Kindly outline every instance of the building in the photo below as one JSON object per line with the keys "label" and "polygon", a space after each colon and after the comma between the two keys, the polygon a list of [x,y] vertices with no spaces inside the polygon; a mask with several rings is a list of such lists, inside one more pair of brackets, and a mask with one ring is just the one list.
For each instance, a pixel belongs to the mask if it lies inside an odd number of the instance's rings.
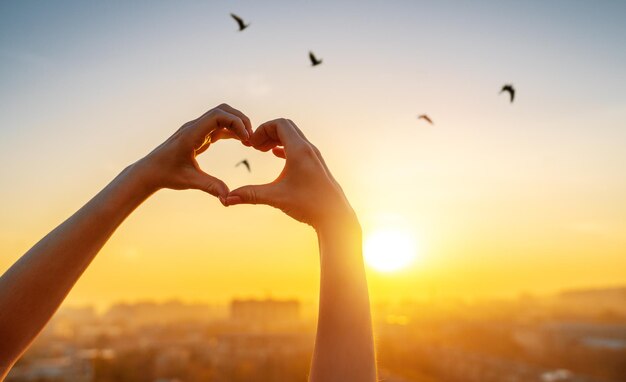
{"label": "building", "polygon": [[296,300],[276,300],[272,299],[260,300],[251,299],[245,300],[240,300],[236,299],[231,302],[230,309],[230,317],[234,322],[263,324],[270,323],[292,323],[299,320],[300,312],[300,303]]}

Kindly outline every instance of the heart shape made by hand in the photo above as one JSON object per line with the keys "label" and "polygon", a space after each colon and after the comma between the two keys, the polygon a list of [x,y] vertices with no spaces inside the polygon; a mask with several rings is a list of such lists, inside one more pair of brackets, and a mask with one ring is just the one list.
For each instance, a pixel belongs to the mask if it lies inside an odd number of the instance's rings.
{"label": "heart shape made by hand", "polygon": [[[201,168],[206,169],[208,173],[224,182],[231,191],[245,185],[269,183],[276,180],[277,176],[281,173],[285,165],[285,161],[281,159],[275,160],[275,156],[244,144],[237,139],[225,139],[222,137],[219,143],[213,139],[209,150],[196,158]],[[273,158],[272,160],[268,159],[268,154]]]}
{"label": "heart shape made by hand", "polygon": [[[215,196],[226,206],[241,204],[265,204],[278,208],[297,220],[313,225],[324,220],[332,220],[350,218],[353,212],[341,189],[330,172],[319,151],[293,122],[287,119],[277,119],[262,124],[253,132],[249,119],[237,110],[222,104],[183,126],[165,142],[140,161],[139,165],[148,175],[147,185],[155,188],[187,189],[192,188],[202,190]],[[244,145],[259,151],[253,157],[271,150],[274,155],[285,160],[284,166],[277,177],[268,183],[250,181],[257,180],[255,175],[252,179],[238,178],[248,184],[232,190],[220,178],[203,171],[197,161],[198,155],[206,151],[218,141],[227,138],[235,138],[241,141]],[[221,161],[221,166],[209,166],[213,169],[230,169],[220,175],[226,179],[242,158],[231,149],[223,151],[223,157],[231,159]],[[256,175],[256,163],[262,163],[260,174],[268,172],[267,161],[248,162]],[[238,173],[246,174],[247,170],[242,167]]]}

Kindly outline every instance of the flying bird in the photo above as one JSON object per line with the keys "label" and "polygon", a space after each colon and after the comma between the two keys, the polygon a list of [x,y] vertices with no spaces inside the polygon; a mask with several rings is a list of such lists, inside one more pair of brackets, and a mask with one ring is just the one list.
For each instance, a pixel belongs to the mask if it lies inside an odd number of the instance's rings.
{"label": "flying bird", "polygon": [[510,94],[510,102],[513,103],[515,95],[515,90],[512,84],[505,84],[499,93],[500,94],[506,91],[507,92]]}
{"label": "flying bird", "polygon": [[247,168],[248,172],[251,172],[251,168],[249,163],[247,159],[245,159],[237,163],[235,167],[237,167],[242,164]]}
{"label": "flying bird", "polygon": [[424,114],[422,114],[418,116],[418,119],[423,119],[432,125],[434,125],[433,121],[431,119],[428,115]]}
{"label": "flying bird", "polygon": [[239,27],[239,31],[242,31],[247,28],[250,24],[245,24],[243,19],[233,13],[230,13],[231,17],[236,21]]}
{"label": "flying bird", "polygon": [[313,52],[311,50],[309,53],[309,56],[311,63],[312,66],[316,66],[321,64],[322,63],[322,59],[317,59]]}

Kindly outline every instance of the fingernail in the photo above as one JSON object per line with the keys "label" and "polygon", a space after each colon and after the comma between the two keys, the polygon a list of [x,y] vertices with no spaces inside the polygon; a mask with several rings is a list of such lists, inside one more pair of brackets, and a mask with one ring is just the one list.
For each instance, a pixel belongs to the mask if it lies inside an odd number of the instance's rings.
{"label": "fingernail", "polygon": [[226,198],[224,198],[224,197],[220,195],[221,196],[218,196],[219,201],[225,206],[226,206]]}
{"label": "fingernail", "polygon": [[227,206],[231,205],[235,205],[238,204],[242,202],[242,200],[240,196],[228,196],[225,201]]}

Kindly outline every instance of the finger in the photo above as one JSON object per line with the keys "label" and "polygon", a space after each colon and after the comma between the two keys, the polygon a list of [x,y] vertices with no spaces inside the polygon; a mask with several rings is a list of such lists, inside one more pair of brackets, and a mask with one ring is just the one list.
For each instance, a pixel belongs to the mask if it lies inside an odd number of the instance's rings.
{"label": "finger", "polygon": [[210,135],[206,137],[202,145],[194,150],[194,155],[197,156],[201,154],[209,148],[211,144],[221,139],[232,138],[239,139],[234,133],[227,129],[223,128],[219,128],[214,130]]}
{"label": "finger", "polygon": [[210,136],[210,143],[214,143],[222,139],[239,139],[239,136],[232,131],[224,128],[220,128],[212,132]]}
{"label": "finger", "polygon": [[[225,128],[218,128],[211,133],[208,140],[205,145],[200,148],[196,150],[196,155],[198,155],[205,151],[212,144],[220,140],[225,139],[235,139],[240,140],[240,138],[237,134],[232,131]],[[241,142],[246,146],[250,146],[249,142]]]}
{"label": "finger", "polygon": [[292,127],[300,136],[303,139],[308,143],[311,144],[311,143],[308,139],[296,124],[290,119],[286,119],[287,123],[289,123]]}
{"label": "finger", "polygon": [[266,151],[276,146],[284,146],[286,151],[305,145],[306,143],[293,127],[284,119],[279,119],[267,122],[259,126],[254,133],[250,140],[252,146],[259,149],[263,148]]}
{"label": "finger", "polygon": [[208,137],[205,137],[202,143],[196,148],[194,148],[194,155],[196,156],[207,150],[210,145],[211,141],[211,140],[210,136],[206,136]]}
{"label": "finger", "polygon": [[272,141],[268,141],[264,143],[255,147],[254,148],[260,151],[266,152],[276,147],[278,147],[280,146],[280,142]]}
{"label": "finger", "polygon": [[223,203],[226,206],[241,204],[258,204],[275,205],[275,195],[273,184],[265,184],[263,185],[249,185],[238,188],[230,192]]}
{"label": "finger", "polygon": [[222,110],[223,109],[216,109],[215,112],[214,117],[217,124],[220,127],[228,129],[234,132],[238,136],[241,141],[248,141],[250,137],[249,133],[246,129],[245,125],[239,117],[235,115]]}
{"label": "finger", "polygon": [[309,141],[304,134],[300,129],[292,120],[288,119],[287,120],[298,133],[301,137],[303,139],[309,143],[313,149],[317,157],[321,163],[325,170],[327,174],[336,185],[339,185],[329,169],[321,153],[318,148]]}
{"label": "finger", "polygon": [[307,142],[313,149],[315,153],[318,158],[324,165],[325,167],[325,164],[320,151],[318,150],[316,146],[311,143],[301,130],[292,120],[288,119],[287,120],[287,121],[292,127],[300,136],[303,140]]}
{"label": "finger", "polygon": [[227,112],[234,115],[238,116],[242,121],[243,122],[247,132],[249,132],[248,133],[250,137],[253,133],[251,122],[249,118],[242,112],[237,109],[236,109],[225,103],[222,104],[217,107]]}
{"label": "finger", "polygon": [[285,151],[283,147],[278,146],[273,148],[272,149],[272,153],[276,156],[283,159],[286,159],[286,155]]}
{"label": "finger", "polygon": [[210,145],[210,141],[206,141],[200,148],[194,150],[194,155],[197,156],[201,154],[208,149]]}
{"label": "finger", "polygon": [[226,198],[229,194],[229,190],[227,186],[223,181],[208,174],[198,169],[189,179],[189,187],[195,189],[201,190],[206,192],[214,196],[219,197],[221,201]]}
{"label": "finger", "polygon": [[247,141],[250,137],[242,120],[237,116],[229,113],[219,108],[215,108],[198,119],[193,127],[194,141],[201,142],[214,131],[219,128],[225,128],[232,131],[243,141]]}
{"label": "finger", "polygon": [[[234,132],[225,128],[218,128],[212,132],[209,136],[203,143],[201,147],[195,149],[195,154],[196,156],[201,154],[208,149],[210,145],[222,139],[241,139]],[[245,143],[243,144],[249,146],[249,144]]]}

